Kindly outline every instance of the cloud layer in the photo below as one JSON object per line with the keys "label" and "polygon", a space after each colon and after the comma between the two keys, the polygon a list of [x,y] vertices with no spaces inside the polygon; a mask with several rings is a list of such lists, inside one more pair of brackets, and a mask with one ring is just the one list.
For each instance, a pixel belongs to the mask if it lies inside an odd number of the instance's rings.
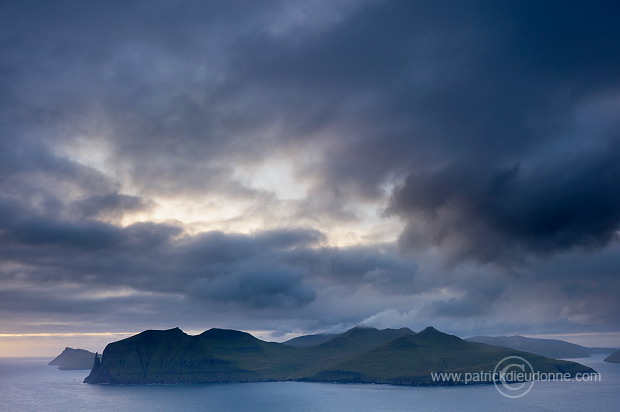
{"label": "cloud layer", "polygon": [[307,3],[291,1],[154,3],[150,1],[68,2],[24,2],[4,6],[0,18],[0,255],[1,328],[11,331],[131,330],[181,325],[195,330],[214,325],[285,332],[335,330],[360,323],[420,328],[430,324],[458,333],[618,331],[620,306],[611,292],[618,289],[618,232],[620,224],[620,34],[615,19],[619,7],[605,2],[442,2],[345,0]]}

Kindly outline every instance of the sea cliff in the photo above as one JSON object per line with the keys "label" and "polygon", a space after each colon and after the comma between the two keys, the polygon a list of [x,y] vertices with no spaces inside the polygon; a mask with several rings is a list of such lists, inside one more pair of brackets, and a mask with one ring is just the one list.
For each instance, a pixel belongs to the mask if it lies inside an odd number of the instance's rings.
{"label": "sea cliff", "polygon": [[458,384],[463,382],[433,382],[431,374],[437,372],[477,373],[481,371],[492,372],[498,362],[508,356],[523,356],[537,371],[547,373],[566,373],[572,376],[578,373],[596,373],[592,369],[574,362],[562,361],[512,349],[467,341],[429,327],[417,334],[406,328],[381,330],[357,327],[317,345],[300,347],[260,340],[247,333],[233,330],[211,329],[199,335],[191,336],[177,328],[168,330],[149,330],[126,339],[109,344],[104,350],[101,361],[96,360],[90,374],[83,382],[95,384],[160,384],[299,380],[316,382],[377,383],[408,385],[435,385]]}

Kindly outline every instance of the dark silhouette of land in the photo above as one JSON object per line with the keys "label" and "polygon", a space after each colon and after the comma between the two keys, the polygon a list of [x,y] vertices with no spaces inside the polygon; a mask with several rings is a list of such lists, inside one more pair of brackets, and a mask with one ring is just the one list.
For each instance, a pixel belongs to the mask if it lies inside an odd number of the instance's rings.
{"label": "dark silhouette of land", "polygon": [[582,358],[589,357],[593,354],[602,354],[614,352],[618,348],[586,347],[561,340],[551,339],[530,338],[517,335],[515,336],[478,336],[466,338],[466,340],[474,342],[484,343],[497,346],[501,346],[533,353],[543,356],[559,359],[574,358]]}
{"label": "dark silhouette of land", "polygon": [[614,352],[606,358],[604,360],[605,362],[614,363],[620,363],[620,350]]}
{"label": "dark silhouette of land", "polygon": [[478,336],[465,339],[472,342],[484,343],[497,346],[501,346],[524,351],[534,353],[543,356],[554,358],[579,358],[590,357],[591,352],[589,348],[579,345],[560,340],[550,339],[529,338],[516,335],[518,336]]}
{"label": "dark silhouette of land", "polygon": [[354,383],[374,383],[408,385],[447,385],[461,382],[432,381],[431,373],[440,372],[478,373],[484,371],[491,373],[499,361],[508,356],[521,356],[531,363],[535,371],[547,373],[567,373],[573,376],[578,373],[596,373],[593,369],[574,362],[557,360],[517,350],[468,341],[438,331],[430,326],[417,334],[406,328],[381,330],[357,327],[316,344],[300,346],[262,341],[247,333],[233,330],[211,329],[199,335],[191,336],[177,328],[168,330],[148,330],[132,337],[109,344],[105,349],[101,361],[95,359],[91,373],[83,382],[113,384],[153,384],[269,381],[295,380],[300,381]]}
{"label": "dark silhouette of land", "polygon": [[57,366],[61,370],[91,370],[96,354],[92,352],[82,349],[77,349],[66,347],[61,354],[48,363],[48,365]]}

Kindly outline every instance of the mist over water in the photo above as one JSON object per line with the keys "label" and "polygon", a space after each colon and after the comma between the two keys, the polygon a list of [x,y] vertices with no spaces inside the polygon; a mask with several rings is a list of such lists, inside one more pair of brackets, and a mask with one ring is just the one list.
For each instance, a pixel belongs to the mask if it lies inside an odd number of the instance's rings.
{"label": "mist over water", "polygon": [[48,358],[0,358],[0,411],[115,411],[119,410],[168,411],[352,411],[498,411],[539,411],[617,411],[620,383],[620,365],[602,362],[607,355],[596,355],[591,358],[575,359],[580,363],[592,367],[601,373],[600,382],[536,382],[528,395],[518,399],[509,399],[500,395],[492,385],[448,387],[406,387],[382,385],[278,382],[180,385],[114,386],[108,385],[90,385],[81,383],[89,371],[61,371],[47,364]]}

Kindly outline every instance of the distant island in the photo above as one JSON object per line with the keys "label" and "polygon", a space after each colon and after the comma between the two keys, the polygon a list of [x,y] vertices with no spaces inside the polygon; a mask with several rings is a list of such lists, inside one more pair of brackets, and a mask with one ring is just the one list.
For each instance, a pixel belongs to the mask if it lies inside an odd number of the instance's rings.
{"label": "distant island", "polygon": [[518,336],[476,336],[465,339],[472,342],[484,343],[497,346],[501,346],[519,350],[557,359],[564,358],[581,358],[590,357],[592,352],[589,348],[579,345],[560,340],[552,339],[529,338],[516,335]]}
{"label": "distant island", "polygon": [[48,365],[57,366],[61,370],[90,370],[92,368],[96,354],[92,352],[82,349],[77,349],[66,347],[61,354],[48,363]]}
{"label": "distant island", "polygon": [[[148,330],[128,338],[107,345],[100,361],[95,358],[92,370],[83,382],[93,384],[167,384],[221,382],[294,381],[352,383],[373,383],[403,385],[451,385],[463,383],[458,381],[433,381],[430,373],[443,372],[477,373],[484,371],[491,373],[499,361],[508,356],[522,356],[540,373],[566,373],[571,375],[597,373],[592,369],[575,362],[557,360],[526,352],[464,340],[429,327],[418,333],[406,328],[382,330],[358,327],[343,333],[331,336],[327,340],[312,338],[298,339],[287,344],[262,341],[245,332],[222,329],[212,329],[195,336],[188,335],[178,328],[167,330]],[[297,346],[301,342],[310,344]],[[478,383],[493,382],[489,380]]]}
{"label": "distant island", "polygon": [[618,350],[613,353],[603,360],[606,362],[613,363],[620,363],[620,350]]}

